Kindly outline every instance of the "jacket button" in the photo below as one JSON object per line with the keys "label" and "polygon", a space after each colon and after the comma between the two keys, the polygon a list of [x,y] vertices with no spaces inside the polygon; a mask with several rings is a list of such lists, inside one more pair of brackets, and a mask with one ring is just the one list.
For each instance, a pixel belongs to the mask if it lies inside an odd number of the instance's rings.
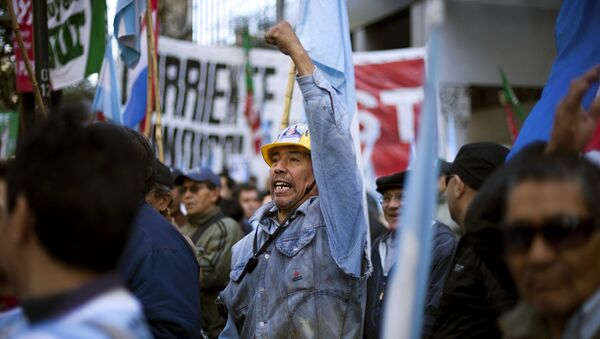
{"label": "jacket button", "polygon": [[270,257],[270,255],[269,254],[265,254],[264,257],[264,258],[268,260]]}
{"label": "jacket button", "polygon": [[265,326],[265,322],[261,322],[263,321],[259,322],[259,327],[264,327]]}

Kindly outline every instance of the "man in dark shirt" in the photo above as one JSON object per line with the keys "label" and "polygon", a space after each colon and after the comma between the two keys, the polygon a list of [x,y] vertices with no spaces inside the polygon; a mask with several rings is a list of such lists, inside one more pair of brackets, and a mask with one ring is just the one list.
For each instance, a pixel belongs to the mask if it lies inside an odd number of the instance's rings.
{"label": "man in dark shirt", "polygon": [[477,251],[477,239],[472,232],[476,227],[478,231],[489,226],[480,215],[486,211],[480,207],[475,211],[478,218],[469,217],[479,198],[478,193],[483,184],[497,168],[501,167],[508,152],[507,148],[495,143],[484,142],[464,145],[459,151],[449,170],[447,178],[447,192],[450,215],[466,234],[459,241],[442,290],[438,296],[440,298],[438,307],[428,307],[426,311],[428,317],[435,317],[432,332],[424,331],[424,337],[443,338],[498,338],[500,334],[496,324],[496,319],[502,309],[510,306],[515,301],[496,275],[496,266],[485,262]]}
{"label": "man in dark shirt", "polygon": [[154,182],[154,155],[144,137],[135,131],[127,129],[126,132],[137,149],[137,154],[142,160],[144,170],[139,178],[144,189],[139,193],[139,210],[129,242],[120,262],[120,270],[127,286],[141,302],[153,336],[157,338],[197,338],[201,332],[200,319],[200,292],[199,265],[192,250],[181,233],[149,205],[143,202],[145,195],[152,189]]}

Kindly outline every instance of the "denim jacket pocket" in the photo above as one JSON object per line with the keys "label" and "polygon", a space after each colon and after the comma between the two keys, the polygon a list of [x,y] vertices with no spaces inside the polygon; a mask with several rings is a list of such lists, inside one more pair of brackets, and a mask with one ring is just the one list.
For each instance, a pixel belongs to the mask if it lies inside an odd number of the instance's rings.
{"label": "denim jacket pocket", "polygon": [[283,254],[288,257],[293,257],[297,255],[304,247],[311,243],[314,238],[317,230],[315,228],[302,230],[298,236],[298,233],[286,235],[284,234],[281,238],[277,240],[276,245],[277,249]]}
{"label": "denim jacket pocket", "polygon": [[238,261],[233,267],[230,273],[230,279],[234,282],[239,283],[239,281],[246,265],[246,263],[251,256],[246,257],[243,257],[243,259]]}

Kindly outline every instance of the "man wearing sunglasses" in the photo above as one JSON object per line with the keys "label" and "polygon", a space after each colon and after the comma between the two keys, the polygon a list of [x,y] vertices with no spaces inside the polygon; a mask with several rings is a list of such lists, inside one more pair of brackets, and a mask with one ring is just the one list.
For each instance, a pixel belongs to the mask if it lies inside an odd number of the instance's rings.
{"label": "man wearing sunglasses", "polygon": [[223,328],[226,320],[220,313],[215,302],[220,291],[228,284],[231,261],[231,247],[245,235],[236,221],[224,215],[219,206],[221,179],[207,167],[199,170],[189,172],[176,178],[175,185],[181,185],[180,191],[183,202],[186,208],[188,223],[181,228],[182,233],[191,238],[192,242],[196,248],[202,274],[200,304],[201,308],[202,326],[210,338],[216,338]]}
{"label": "man wearing sunglasses", "polygon": [[600,200],[600,170],[586,159],[573,155],[552,154],[527,159],[510,175],[506,207],[504,232],[505,236],[505,257],[523,302],[503,320],[510,337],[531,337],[535,334],[548,338],[598,338],[600,333],[600,210],[597,205]]}

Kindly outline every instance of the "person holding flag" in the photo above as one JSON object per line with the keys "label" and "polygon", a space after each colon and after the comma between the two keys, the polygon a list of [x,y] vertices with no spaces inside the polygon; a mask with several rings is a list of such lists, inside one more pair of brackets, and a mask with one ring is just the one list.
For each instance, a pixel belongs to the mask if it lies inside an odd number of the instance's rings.
{"label": "person holding flag", "polygon": [[228,312],[228,323],[219,338],[245,338],[288,337],[357,338],[361,336],[365,303],[366,277],[370,265],[365,254],[367,226],[363,215],[362,180],[357,166],[345,101],[315,65],[288,22],[280,22],[266,33],[265,40],[291,57],[298,70],[297,81],[302,92],[308,125],[298,124],[285,128],[272,143],[262,146],[261,150],[264,160],[270,167],[271,194],[274,200],[260,207],[250,221],[256,229],[233,247],[230,281],[219,297]]}

